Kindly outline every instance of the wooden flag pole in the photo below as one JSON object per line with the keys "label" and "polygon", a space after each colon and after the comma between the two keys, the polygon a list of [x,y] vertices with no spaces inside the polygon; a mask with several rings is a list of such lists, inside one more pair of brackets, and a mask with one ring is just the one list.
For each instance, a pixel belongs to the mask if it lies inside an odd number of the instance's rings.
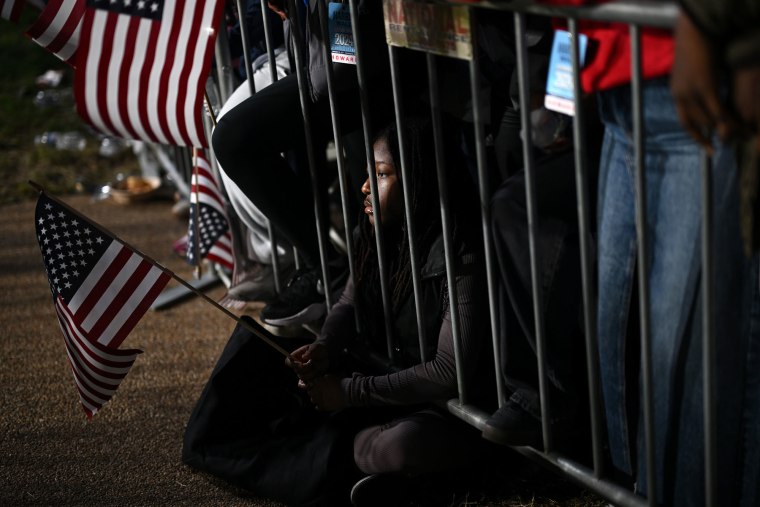
{"label": "wooden flag pole", "polygon": [[260,330],[245,320],[240,318],[196,288],[169,269],[159,263],[139,250],[134,248],[108,229],[77,211],[55,197],[47,193],[42,186],[32,181],[27,182],[37,190],[70,212],[77,215],[84,217],[103,233],[129,246],[133,250],[145,258],[145,260],[166,273],[189,290],[197,295],[232,319],[280,353],[285,357],[290,359],[292,364],[296,364],[287,351],[268,337]]}
{"label": "wooden flag pole", "polygon": [[[193,243],[193,258],[196,263],[195,268],[195,275],[196,279],[200,279],[202,275],[202,265],[200,251],[200,206],[199,183],[199,170],[197,160],[197,153],[196,148],[193,148],[192,156],[193,166],[193,177],[195,181],[193,185],[191,180],[191,192],[190,196],[191,206],[194,206],[195,218],[193,225],[195,240]],[[195,197],[195,203],[192,202],[193,194]]]}

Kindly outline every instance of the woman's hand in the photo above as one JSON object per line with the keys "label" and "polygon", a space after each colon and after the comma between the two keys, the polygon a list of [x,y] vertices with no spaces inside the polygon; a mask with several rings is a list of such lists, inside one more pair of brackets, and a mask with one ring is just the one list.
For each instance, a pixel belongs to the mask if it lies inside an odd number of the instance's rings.
{"label": "woman's hand", "polygon": [[318,342],[307,345],[301,347],[292,352],[290,356],[286,359],[286,364],[293,369],[301,380],[308,382],[315,378],[323,375],[327,372],[329,364],[328,357],[328,351],[326,345]]}
{"label": "woman's hand", "polygon": [[339,377],[331,375],[324,375],[307,382],[299,380],[298,386],[307,392],[316,409],[320,411],[332,411],[340,409],[346,406],[345,398],[342,390]]}

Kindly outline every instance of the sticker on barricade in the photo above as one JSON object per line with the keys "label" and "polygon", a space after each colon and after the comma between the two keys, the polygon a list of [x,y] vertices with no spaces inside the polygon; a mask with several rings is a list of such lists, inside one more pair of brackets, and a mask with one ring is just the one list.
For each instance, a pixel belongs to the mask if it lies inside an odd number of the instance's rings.
{"label": "sticker on barricade", "polygon": [[[553,45],[549,63],[544,108],[571,116],[575,116],[574,89],[574,80],[572,64],[572,38],[569,32],[562,30],[555,30]],[[587,37],[583,34],[579,34],[579,57],[581,65],[583,65],[587,43]]]}
{"label": "sticker on barricade", "polygon": [[332,61],[339,63],[356,64],[356,58],[349,5],[344,3],[332,2],[328,4],[328,26],[331,49],[331,53]]}
{"label": "sticker on barricade", "polygon": [[387,44],[467,60],[472,60],[472,40],[469,11],[466,6],[449,6],[429,3],[416,0],[383,0],[386,37]]}

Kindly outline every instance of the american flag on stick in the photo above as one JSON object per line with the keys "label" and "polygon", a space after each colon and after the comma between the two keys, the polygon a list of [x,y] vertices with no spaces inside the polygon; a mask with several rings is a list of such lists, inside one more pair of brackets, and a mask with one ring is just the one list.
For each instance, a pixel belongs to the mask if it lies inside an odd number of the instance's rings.
{"label": "american flag on stick", "polygon": [[207,146],[202,117],[203,90],[209,69],[224,0],[87,0],[77,52],[74,86],[78,112],[83,118],[103,133],[129,139],[136,139],[180,146]]}
{"label": "american flag on stick", "polygon": [[118,348],[171,278],[169,273],[63,204],[42,192],[38,200],[35,215],[36,231],[53,298],[54,304],[83,408],[90,419],[113,395],[141,351]]}
{"label": "american flag on stick", "polygon": [[194,149],[194,167],[192,179],[190,217],[188,232],[187,261],[192,265],[198,265],[201,259],[207,259],[232,270],[234,265],[234,260],[231,231],[225,208],[225,200],[221,192],[220,187],[207,159],[202,150]]}
{"label": "american flag on stick", "polygon": [[0,17],[9,21],[16,22],[19,20],[24,4],[24,0],[0,0]]}
{"label": "american flag on stick", "polygon": [[49,0],[36,20],[26,33],[30,37],[41,46],[54,54],[66,63],[74,66],[81,28],[82,20],[84,15],[86,0]]}

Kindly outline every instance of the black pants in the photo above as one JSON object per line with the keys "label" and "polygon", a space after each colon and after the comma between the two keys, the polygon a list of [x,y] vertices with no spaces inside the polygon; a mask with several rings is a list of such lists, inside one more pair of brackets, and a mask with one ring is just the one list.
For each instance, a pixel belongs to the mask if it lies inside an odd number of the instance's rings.
{"label": "black pants", "polygon": [[[535,171],[538,224],[536,240],[539,281],[542,294],[544,331],[547,354],[547,374],[550,384],[553,417],[561,417],[575,411],[585,371],[581,313],[582,301],[573,153],[569,152],[562,155],[537,159]],[[512,393],[511,399],[536,417],[540,416],[536,346],[528,233],[524,171],[519,171],[508,178],[494,194],[492,228],[499,273],[499,328],[501,347],[501,362],[505,383]]]}
{"label": "black pants", "polygon": [[[291,74],[256,93],[233,109],[220,120],[213,135],[213,145],[217,158],[229,176],[271,221],[275,227],[299,252],[306,266],[319,266],[317,231],[314,221],[314,204],[308,166],[306,162],[304,124],[296,74]],[[329,100],[310,103],[310,116],[318,186],[323,195],[329,183],[329,178],[324,148],[333,135]],[[361,109],[355,76],[350,76],[355,83],[343,83],[337,97],[341,134],[345,135],[361,127]],[[387,85],[379,83],[369,90],[373,123],[380,124],[390,120],[388,115],[393,109]],[[292,166],[280,155],[287,152],[295,154],[296,163]],[[356,188],[355,196],[359,199],[360,189]],[[328,216],[326,204],[322,215]],[[319,226],[327,228],[326,223]]]}

